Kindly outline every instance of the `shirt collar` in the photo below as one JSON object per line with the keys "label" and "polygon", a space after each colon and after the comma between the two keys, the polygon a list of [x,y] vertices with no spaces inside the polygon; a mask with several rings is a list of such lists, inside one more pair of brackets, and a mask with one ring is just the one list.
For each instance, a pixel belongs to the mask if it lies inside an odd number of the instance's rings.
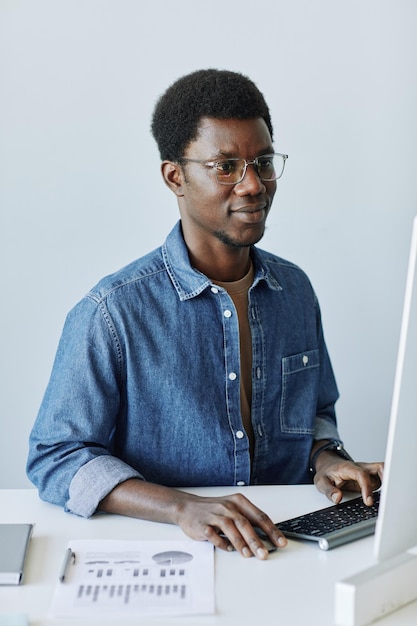
{"label": "shirt collar", "polygon": [[[182,234],[181,221],[179,220],[171,231],[162,247],[162,255],[168,273],[181,301],[190,299],[198,295],[213,284],[205,275],[191,266],[187,248]],[[275,290],[281,290],[282,288],[272,274],[268,266],[264,261],[262,252],[253,246],[251,251],[254,267],[254,277],[253,286],[257,285],[261,280],[265,281],[269,288]]]}

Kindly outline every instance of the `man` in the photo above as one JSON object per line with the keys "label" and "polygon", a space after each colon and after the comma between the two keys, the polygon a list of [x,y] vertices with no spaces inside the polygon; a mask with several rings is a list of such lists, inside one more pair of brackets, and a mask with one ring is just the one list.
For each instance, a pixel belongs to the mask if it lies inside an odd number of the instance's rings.
{"label": "man", "polygon": [[151,127],[161,154],[163,179],[177,198],[181,218],[163,246],[102,281],[68,314],[51,377],[30,441],[28,475],[38,487],[41,497],[85,517],[104,511],[179,525],[189,537],[211,541],[215,546],[264,559],[268,555],[253,527],[258,525],[278,547],[287,542],[268,517],[240,493],[221,498],[196,497],[175,487],[310,482],[313,468],[315,484],[334,502],[341,500],[343,487],[358,489],[367,503],[372,503],[372,492],[382,477],[382,464],[353,463],[339,442],[334,407],[338,394],[323,336],[318,303],[308,279],[297,266],[254,247],[261,239],[287,155],[274,154],[272,125],[265,99],[250,79],[229,71],[201,70],[180,79],[169,88],[156,105]]}

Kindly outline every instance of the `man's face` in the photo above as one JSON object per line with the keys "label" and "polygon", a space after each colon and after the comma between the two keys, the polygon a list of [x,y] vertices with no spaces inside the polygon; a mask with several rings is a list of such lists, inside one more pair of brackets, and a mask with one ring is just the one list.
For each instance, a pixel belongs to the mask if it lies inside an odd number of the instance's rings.
{"label": "man's face", "polygon": [[[218,182],[214,170],[199,163],[187,162],[182,166],[184,174],[184,183],[178,198],[184,234],[207,248],[213,243],[217,249],[219,242],[229,247],[249,246],[258,242],[264,234],[266,218],[269,212],[276,189],[276,181],[265,182],[260,180],[253,165],[248,166],[243,180],[235,185],[223,185]],[[233,157],[239,157],[249,160],[274,151],[269,131],[263,119],[259,118],[249,120],[201,118],[197,139],[190,143],[184,155],[185,158],[212,161]]]}

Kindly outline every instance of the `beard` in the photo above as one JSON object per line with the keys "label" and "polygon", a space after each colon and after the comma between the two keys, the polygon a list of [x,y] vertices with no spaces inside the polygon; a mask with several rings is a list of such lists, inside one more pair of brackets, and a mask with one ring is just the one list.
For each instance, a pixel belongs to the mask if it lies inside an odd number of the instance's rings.
{"label": "beard", "polygon": [[256,244],[263,238],[265,231],[265,225],[261,232],[253,233],[245,239],[241,240],[233,237],[230,234],[223,230],[219,230],[214,232],[215,237],[221,242],[229,247],[234,249],[239,248],[249,247]]}

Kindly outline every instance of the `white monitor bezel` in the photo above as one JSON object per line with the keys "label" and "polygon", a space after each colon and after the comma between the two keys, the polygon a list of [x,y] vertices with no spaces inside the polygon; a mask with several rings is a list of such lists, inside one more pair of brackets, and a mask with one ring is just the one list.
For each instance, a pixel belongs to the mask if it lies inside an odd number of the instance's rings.
{"label": "white monitor bezel", "polygon": [[396,369],[386,450],[384,475],[378,519],[376,525],[374,553],[379,562],[388,559],[417,545],[417,499],[415,491],[416,483],[414,473],[417,456],[417,273],[416,269],[417,257],[417,215],[414,219],[403,309]]}

